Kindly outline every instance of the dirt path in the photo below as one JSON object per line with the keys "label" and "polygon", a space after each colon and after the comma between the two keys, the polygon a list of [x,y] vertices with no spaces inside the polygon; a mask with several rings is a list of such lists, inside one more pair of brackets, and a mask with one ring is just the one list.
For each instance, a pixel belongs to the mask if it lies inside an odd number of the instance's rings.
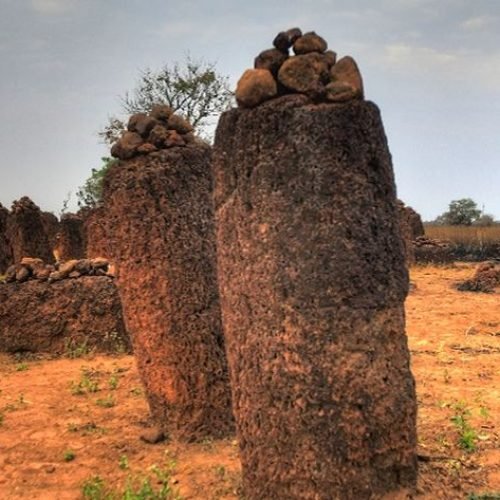
{"label": "dirt path", "polygon": [[[150,446],[138,438],[147,428],[147,408],[134,362],[131,356],[27,361],[4,356],[0,360],[0,499],[82,499],[82,486],[86,483],[86,491],[106,488],[123,492],[127,479],[151,477],[150,484],[157,491],[162,487],[149,467],[156,465],[162,471],[171,470],[170,484],[186,499],[212,499],[237,498],[239,471],[236,440],[206,442],[189,446],[166,443]],[[500,294],[479,294],[458,292],[450,288],[454,281],[467,278],[472,274],[472,267],[463,265],[453,268],[415,268],[411,276],[417,287],[407,300],[407,318],[413,369],[416,378],[419,404],[419,452],[421,456],[420,498],[466,498],[469,493],[500,492]]]}
{"label": "dirt path", "polygon": [[[420,487],[431,498],[464,498],[472,492],[495,492],[500,495],[500,295],[456,291],[452,287],[455,282],[472,277],[474,266],[458,264],[456,268],[418,267],[412,270],[412,279],[417,286],[407,300],[407,329],[412,357],[412,369],[417,381],[419,448],[421,455],[441,458],[421,463]],[[467,452],[468,446],[476,449]]]}

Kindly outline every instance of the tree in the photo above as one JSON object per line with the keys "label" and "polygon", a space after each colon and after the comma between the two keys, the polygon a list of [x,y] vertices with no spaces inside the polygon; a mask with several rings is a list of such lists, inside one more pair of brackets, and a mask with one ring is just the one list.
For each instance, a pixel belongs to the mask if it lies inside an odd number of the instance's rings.
{"label": "tree", "polygon": [[495,225],[495,220],[493,215],[489,214],[482,214],[478,219],[474,221],[474,225],[482,227],[489,227]]}
{"label": "tree", "polygon": [[[122,132],[126,127],[126,117],[131,114],[142,112],[148,113],[155,104],[167,104],[176,112],[181,114],[190,121],[197,133],[209,139],[211,119],[229,107],[233,99],[233,95],[228,86],[228,78],[217,73],[214,63],[191,59],[188,55],[184,64],[176,62],[171,65],[166,65],[158,71],[147,69],[141,72],[138,84],[131,92],[126,92],[124,97],[120,97],[123,116],[111,116],[108,123],[99,134],[104,142],[111,145],[119,138]],[[92,169],[91,175],[76,193],[79,208],[94,208],[100,204],[102,196],[102,185],[105,174],[114,161],[110,158],[102,158],[103,164],[100,169]]]}
{"label": "tree", "polygon": [[477,209],[477,205],[471,198],[462,198],[464,199],[454,200],[450,202],[448,211],[439,216],[436,220],[436,223],[447,225],[470,225],[478,219],[481,215],[481,210]]}
{"label": "tree", "polygon": [[104,164],[98,169],[92,168],[91,176],[85,181],[84,185],[79,188],[76,194],[79,208],[94,208],[100,205],[102,198],[103,182],[105,174],[109,169],[117,160],[109,157],[102,157],[101,160]]}
{"label": "tree", "polygon": [[[230,106],[233,95],[228,86],[228,78],[217,73],[213,63],[192,59],[188,56],[184,65],[176,62],[171,65],[166,65],[158,71],[147,69],[141,72],[138,84],[132,92],[127,92],[121,99],[122,112],[126,115],[142,112],[148,113],[155,104],[166,104],[189,120],[199,135],[209,137],[210,119],[218,115]],[[111,116],[108,124],[98,135],[107,143],[112,145],[120,136],[121,131],[125,128],[125,118]]]}

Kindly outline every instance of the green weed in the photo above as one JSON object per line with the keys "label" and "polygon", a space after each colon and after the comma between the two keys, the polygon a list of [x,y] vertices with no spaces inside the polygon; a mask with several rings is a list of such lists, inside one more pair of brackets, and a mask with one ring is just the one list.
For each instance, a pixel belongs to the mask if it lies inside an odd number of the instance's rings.
{"label": "green weed", "polygon": [[64,352],[65,356],[71,359],[75,359],[83,357],[89,355],[92,351],[88,345],[87,339],[85,339],[79,343],[71,339],[67,339],[65,343]]}
{"label": "green weed", "polygon": [[129,464],[128,459],[126,455],[121,455],[119,459],[119,467],[122,471],[123,470],[129,469]]}
{"label": "green weed", "polygon": [[74,452],[71,450],[66,450],[63,455],[64,461],[69,462],[74,460],[76,456]]}
{"label": "green weed", "polygon": [[488,419],[490,416],[489,410],[487,407],[481,406],[479,412],[481,417],[485,419]]}
{"label": "green weed", "polygon": [[89,393],[94,393],[99,391],[100,389],[97,381],[93,380],[93,377],[95,377],[95,373],[90,370],[83,368],[81,377],[79,381],[77,382],[72,381],[70,388],[72,395],[83,395]]}
{"label": "green weed", "polygon": [[112,390],[116,390],[118,387],[119,379],[117,375],[116,374],[112,374],[108,382],[109,388]]}
{"label": "green weed", "polygon": [[105,485],[103,479],[99,476],[93,476],[85,481],[82,486],[82,494],[84,499],[89,500],[104,500],[112,498],[107,492],[106,494]]}
{"label": "green weed", "polygon": [[101,407],[104,408],[110,408],[116,405],[114,398],[111,396],[106,396],[108,397],[97,399],[96,401],[96,405]]}
{"label": "green weed", "polygon": [[107,487],[103,479],[98,476],[94,476],[85,481],[82,487],[82,494],[84,499],[89,500],[116,500],[120,499],[125,500],[181,500],[181,498],[171,485],[171,478],[172,464],[163,469],[153,465],[150,469],[152,475],[128,476],[125,487],[122,491],[114,491]]}
{"label": "green weed", "polygon": [[459,434],[459,439],[458,443],[460,448],[468,452],[475,451],[478,438],[476,431],[470,424],[468,420],[470,415],[470,411],[463,402],[459,402],[454,407],[456,414],[452,416],[451,420],[455,426]]}

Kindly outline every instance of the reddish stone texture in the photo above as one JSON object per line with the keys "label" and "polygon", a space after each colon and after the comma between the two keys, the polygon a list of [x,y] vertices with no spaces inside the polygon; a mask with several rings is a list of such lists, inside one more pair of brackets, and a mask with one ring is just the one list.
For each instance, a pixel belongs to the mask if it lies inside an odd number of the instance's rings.
{"label": "reddish stone texture", "polygon": [[104,257],[112,260],[110,238],[109,230],[107,228],[107,224],[108,218],[103,207],[98,207],[88,211],[85,215],[84,220],[85,250],[86,256],[89,258]]}
{"label": "reddish stone texture", "polygon": [[424,234],[424,229],[422,221],[419,214],[412,208],[405,205],[403,201],[397,199],[398,212],[400,220],[400,227],[405,248],[406,265],[411,267],[415,262],[415,255],[414,242],[416,239]]}
{"label": "reddish stone texture", "polygon": [[68,213],[62,215],[59,225],[59,230],[57,234],[54,252],[56,259],[64,261],[72,259],[82,259],[85,255],[85,245],[84,224],[82,218],[77,215]]}
{"label": "reddish stone texture", "polygon": [[403,201],[397,199],[398,212],[400,220],[400,227],[405,248],[405,259],[408,267],[415,263],[415,256],[414,241],[419,237],[424,235],[424,227],[420,215],[412,208],[405,205]]}
{"label": "reddish stone texture", "polygon": [[496,262],[485,262],[478,266],[477,270],[472,278],[459,283],[456,286],[459,291],[481,292],[486,293],[493,293],[498,288],[500,288],[500,264]]}
{"label": "reddish stone texture", "polygon": [[[273,41],[274,48],[262,51],[254,60],[254,69],[246,70],[238,81],[235,96],[239,107],[253,108],[270,99],[291,93],[307,95],[316,102],[332,102],[339,103],[364,98],[363,83],[361,74],[355,60],[348,55],[337,60],[337,53],[327,49],[328,45],[326,41],[314,32],[303,33],[298,27],[277,34]],[[140,139],[136,133],[134,137],[125,136],[123,152],[127,154],[129,150],[138,146],[125,147]],[[289,54],[289,48],[293,45],[294,56]]]}
{"label": "reddish stone texture", "polygon": [[124,326],[120,301],[113,279],[106,277],[83,277],[76,279],[69,279],[52,283],[35,280],[22,283],[0,284],[0,352],[48,352],[58,354],[69,353],[72,349],[83,346],[87,349],[105,352],[120,350],[130,351],[130,342]]}
{"label": "reddish stone texture", "polygon": [[424,236],[425,232],[424,226],[421,217],[419,213],[415,211],[412,207],[407,206],[406,209],[408,215],[407,215],[412,232],[412,238],[414,241],[417,237]]}
{"label": "reddish stone texture", "polygon": [[413,249],[415,257],[415,261],[421,263],[435,263],[439,264],[450,263],[456,259],[450,241],[433,239],[423,236],[418,236],[413,242]]}
{"label": "reddish stone texture", "polygon": [[13,203],[8,222],[8,238],[10,242],[15,263],[20,262],[23,257],[34,257],[39,258],[47,262],[53,262],[54,260],[50,245],[44,225],[42,213],[38,206],[31,200],[27,197],[23,197]]}
{"label": "reddish stone texture", "polygon": [[209,146],[193,145],[169,149],[121,162],[111,168],[104,181],[105,212],[109,221],[120,221],[108,225],[108,235],[113,244],[113,258],[117,266],[118,283],[128,329],[131,335],[138,365],[154,420],[163,431],[180,440],[191,441],[209,436],[220,437],[228,434],[234,426],[230,405],[230,391],[221,322],[216,273],[216,254],[212,198],[212,180],[210,166],[211,150]]}
{"label": "reddish stone texture", "polygon": [[51,250],[55,249],[56,243],[56,239],[59,229],[59,221],[57,217],[53,213],[49,212],[42,212],[42,219],[44,227],[45,232],[47,236]]}
{"label": "reddish stone texture", "polygon": [[3,274],[9,266],[13,263],[13,259],[11,246],[7,236],[7,229],[9,214],[8,210],[0,204],[0,274]]}
{"label": "reddish stone texture", "polygon": [[416,398],[405,332],[404,302],[409,286],[398,219],[392,165],[379,110],[372,102],[312,105],[302,96],[289,96],[267,102],[252,110],[236,109],[223,114],[217,129],[213,164],[215,179],[219,287],[243,471],[244,498],[252,499],[346,499],[379,498],[386,494],[401,494],[414,488],[417,474],[416,445]]}

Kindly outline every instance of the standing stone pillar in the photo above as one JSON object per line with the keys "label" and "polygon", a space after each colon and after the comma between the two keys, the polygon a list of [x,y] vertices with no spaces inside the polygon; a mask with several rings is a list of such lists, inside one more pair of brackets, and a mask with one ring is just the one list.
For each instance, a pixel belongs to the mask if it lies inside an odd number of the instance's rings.
{"label": "standing stone pillar", "polygon": [[406,263],[408,268],[415,263],[415,254],[414,241],[420,236],[424,236],[424,227],[420,215],[412,208],[405,205],[403,201],[397,200],[398,211],[400,219],[400,225],[405,248]]}
{"label": "standing stone pillar", "polygon": [[369,499],[414,487],[416,480],[416,400],[405,331],[404,302],[409,286],[399,225],[391,160],[379,111],[373,103],[357,100],[342,104],[314,104],[304,95],[290,95],[268,101],[253,109],[233,109],[221,115],[215,140],[214,163],[219,285],[235,413],[240,443],[245,498],[253,499]]}
{"label": "standing stone pillar", "polygon": [[8,233],[7,235],[12,247],[14,262],[17,263],[21,261],[23,257],[30,257],[39,258],[48,263],[53,262],[54,260],[50,243],[46,231],[42,213],[39,207],[29,198],[25,196],[13,203],[8,222]]}
{"label": "standing stone pillar", "polygon": [[49,212],[42,212],[41,214],[45,233],[47,237],[50,249],[52,250],[55,248],[57,235],[59,231],[59,221],[57,217],[53,213]]}
{"label": "standing stone pillar", "polygon": [[82,259],[85,255],[85,240],[83,219],[79,216],[75,214],[68,213],[62,215],[59,225],[59,229],[55,239],[54,253],[58,260],[65,261],[73,259]]}
{"label": "standing stone pillar", "polygon": [[12,263],[13,262],[12,251],[10,243],[7,237],[7,229],[9,214],[8,210],[0,203],[0,274],[3,274]]}
{"label": "standing stone pillar", "polygon": [[413,244],[413,233],[412,228],[410,224],[410,213],[405,205],[401,200],[397,200],[398,214],[400,221],[400,228],[403,241],[404,245],[405,255],[405,262],[408,269],[415,263],[415,254]]}
{"label": "standing stone pillar", "polygon": [[[114,153],[126,159],[111,168],[104,181],[105,214],[114,223],[107,228],[118,275],[117,282],[122,301],[127,327],[132,339],[134,351],[153,417],[162,429],[171,436],[186,441],[225,436],[234,429],[230,398],[230,389],[221,320],[216,270],[216,253],[212,194],[211,147],[201,142],[184,143],[184,139],[176,137],[176,145],[158,150],[147,141],[147,129],[143,134],[144,140],[137,138],[138,152]],[[172,135],[160,115],[149,140],[153,141],[159,134]],[[158,148],[167,145],[155,139]],[[132,116],[129,127],[135,123]],[[131,133],[126,133],[124,143]]]}
{"label": "standing stone pillar", "polygon": [[112,260],[112,254],[111,249],[113,245],[110,239],[111,235],[109,229],[107,229],[108,223],[108,219],[103,206],[89,209],[84,215],[85,252],[86,258],[91,258],[104,257]]}

